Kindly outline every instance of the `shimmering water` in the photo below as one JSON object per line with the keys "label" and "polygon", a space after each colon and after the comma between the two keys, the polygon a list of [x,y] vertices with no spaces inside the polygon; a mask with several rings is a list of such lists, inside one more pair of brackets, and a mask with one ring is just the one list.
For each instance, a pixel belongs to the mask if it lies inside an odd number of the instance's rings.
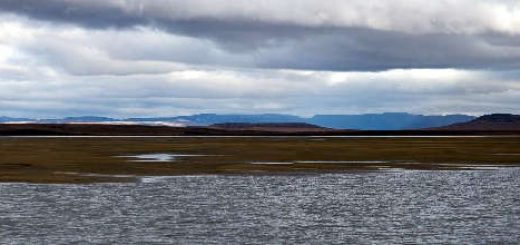
{"label": "shimmering water", "polygon": [[196,176],[143,178],[139,183],[123,184],[62,185],[0,184],[0,244],[114,243],[119,244],[143,243],[147,244],[176,243],[203,244],[277,244],[286,243],[309,244],[375,244],[407,243],[498,244],[514,244],[520,242],[520,168],[502,168],[495,170],[452,171],[419,171],[395,170],[341,174],[259,176]]}
{"label": "shimmering water", "polygon": [[193,157],[204,156],[204,155],[181,154],[160,153],[154,153],[150,154],[142,154],[138,155],[122,156],[115,156],[117,157],[131,159],[130,161],[133,162],[172,162],[179,158]]}

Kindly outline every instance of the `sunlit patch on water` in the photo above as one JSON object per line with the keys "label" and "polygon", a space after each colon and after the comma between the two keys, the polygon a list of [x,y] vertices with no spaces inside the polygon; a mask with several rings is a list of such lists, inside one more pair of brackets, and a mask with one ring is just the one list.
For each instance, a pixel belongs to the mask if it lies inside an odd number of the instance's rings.
{"label": "sunlit patch on water", "polygon": [[497,153],[495,154],[492,155],[499,156],[520,156],[520,153]]}
{"label": "sunlit patch on water", "polygon": [[268,161],[251,161],[253,162],[249,162],[249,164],[258,165],[292,165],[295,163],[293,162],[284,162]]}
{"label": "sunlit patch on water", "polygon": [[[471,163],[473,164],[463,163],[435,163],[405,162],[395,161],[373,160],[358,161],[352,160],[300,160],[296,161],[252,161],[247,163],[257,165],[273,165],[286,166],[298,164],[336,164],[340,165],[342,164],[353,165],[374,169],[384,170],[391,169],[400,169],[405,168],[416,169],[418,166],[425,167],[429,166],[433,169],[473,170],[498,170],[506,168],[519,167],[520,164],[479,164]],[[396,163],[398,165],[393,165],[392,163]]]}
{"label": "sunlit patch on water", "polygon": [[159,153],[153,153],[151,154],[127,155],[125,156],[116,156],[118,157],[132,159],[129,161],[134,162],[171,162],[175,161],[180,158],[189,157],[197,157],[206,156],[204,155],[182,154]]}
{"label": "sunlit patch on water", "polygon": [[440,164],[437,166],[449,168],[453,168],[465,170],[500,170],[506,168],[512,168],[520,166],[520,165],[498,165],[480,164]]}
{"label": "sunlit patch on water", "polygon": [[419,147],[417,148],[426,149],[455,149],[458,147],[452,146],[425,146],[423,147]]}
{"label": "sunlit patch on water", "polygon": [[152,183],[156,183],[164,181],[171,178],[173,178],[176,176],[150,176],[148,177],[143,177],[139,178],[139,182],[142,183],[147,183],[145,184]]}
{"label": "sunlit patch on water", "polygon": [[53,173],[55,174],[62,175],[72,175],[84,177],[91,177],[110,178],[132,178],[136,176],[134,175],[128,175],[116,174],[112,175],[108,174],[87,173],[74,172],[70,171],[57,171]]}
{"label": "sunlit patch on water", "polygon": [[300,160],[296,161],[287,161],[283,162],[275,161],[255,161],[249,162],[249,164],[258,165],[284,165],[303,164],[382,164],[390,162],[388,161],[383,161],[379,160],[373,161],[344,161],[318,160]]}
{"label": "sunlit patch on water", "polygon": [[378,164],[387,163],[390,161],[375,160],[373,161],[295,161],[295,163],[308,164]]}
{"label": "sunlit patch on water", "polygon": [[176,179],[197,178],[208,178],[213,177],[218,179],[219,175],[175,175],[173,176],[143,176],[138,179],[140,183],[145,184],[161,183],[166,182],[172,179]]}

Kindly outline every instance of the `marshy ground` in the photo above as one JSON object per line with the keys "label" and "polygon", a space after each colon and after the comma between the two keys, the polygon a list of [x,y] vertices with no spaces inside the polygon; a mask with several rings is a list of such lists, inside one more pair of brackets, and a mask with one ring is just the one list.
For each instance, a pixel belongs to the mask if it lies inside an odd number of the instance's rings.
{"label": "marshy ground", "polygon": [[34,138],[6,137],[0,139],[0,182],[66,183],[119,182],[135,181],[141,176],[157,176],[207,174],[272,174],[363,171],[375,171],[391,168],[441,170],[474,169],[520,166],[520,137],[412,137],[408,138],[392,137],[382,138],[328,137],[187,137],[169,138],[165,137],[131,138],[97,137],[89,138],[74,137]]}

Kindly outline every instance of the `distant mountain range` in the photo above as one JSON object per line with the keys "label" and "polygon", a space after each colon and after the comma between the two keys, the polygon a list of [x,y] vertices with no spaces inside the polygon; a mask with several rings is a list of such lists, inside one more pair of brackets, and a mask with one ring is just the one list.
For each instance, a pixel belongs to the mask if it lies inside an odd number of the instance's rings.
{"label": "distant mountain range", "polygon": [[384,113],[380,114],[340,115],[316,115],[310,118],[281,114],[253,114],[249,115],[241,114],[200,114],[188,116],[143,118],[136,118],[118,119],[106,117],[84,116],[86,117],[69,117],[58,119],[38,119],[20,118],[0,117],[0,123],[38,123],[42,124],[83,123],[108,124],[127,124],[150,125],[181,126],[207,126],[215,124],[232,123],[306,123],[328,128],[343,129],[376,130],[396,130],[430,128],[436,128],[454,124],[467,122],[475,119],[475,117],[463,115],[428,116],[403,113]]}
{"label": "distant mountain range", "polygon": [[317,115],[313,117],[308,121],[309,123],[325,127],[343,129],[379,130],[392,130],[415,129],[439,127],[459,123],[466,122],[474,119],[475,117],[464,115],[429,116],[409,114],[407,113],[385,113],[381,114],[344,115]]}
{"label": "distant mountain range", "polygon": [[34,121],[34,119],[24,118],[16,118],[10,117],[0,116],[0,123],[11,122],[17,122],[30,121]]}
{"label": "distant mountain range", "polygon": [[[6,117],[1,118],[11,123],[0,124],[0,135],[9,136],[25,135],[29,136],[40,135],[62,135],[127,136],[202,136],[206,135],[247,136],[259,135],[266,136],[366,136],[391,136],[395,135],[416,136],[436,135],[434,136],[455,135],[520,135],[520,116],[507,114],[494,114],[484,116],[465,122],[439,127],[420,129],[390,130],[385,129],[359,130],[333,129],[302,122],[269,122],[245,123],[241,122],[212,124],[208,126],[198,126],[172,127],[168,125],[160,125],[155,120],[144,123],[114,119],[111,121],[106,118],[88,117],[80,117],[81,120],[72,118],[55,120],[20,121],[12,122]],[[150,126],[149,122],[152,122],[154,126]],[[172,125],[177,122],[168,122]],[[397,123],[390,126],[396,127]],[[91,119],[100,121],[90,121]]]}
{"label": "distant mountain range", "polygon": [[197,115],[185,116],[172,117],[154,118],[130,118],[125,120],[139,122],[158,122],[156,121],[170,122],[185,123],[186,125],[197,126],[206,126],[214,124],[225,123],[278,123],[301,122],[306,122],[306,118],[291,115],[279,114],[254,114],[250,115],[242,114],[195,114]]}

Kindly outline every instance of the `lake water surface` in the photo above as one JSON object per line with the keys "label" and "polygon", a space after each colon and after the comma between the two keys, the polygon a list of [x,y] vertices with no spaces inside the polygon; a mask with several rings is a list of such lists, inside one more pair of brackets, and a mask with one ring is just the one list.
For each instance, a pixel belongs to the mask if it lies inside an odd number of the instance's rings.
{"label": "lake water surface", "polygon": [[0,184],[0,244],[67,244],[71,243],[156,244],[176,243],[181,244],[279,244],[283,243],[310,244],[390,244],[394,243],[513,244],[520,242],[520,168],[500,168],[484,170],[461,170],[439,171],[399,170],[362,171],[337,174],[273,175],[214,175],[159,177],[144,177],[135,183],[76,185],[51,185],[16,183]]}

